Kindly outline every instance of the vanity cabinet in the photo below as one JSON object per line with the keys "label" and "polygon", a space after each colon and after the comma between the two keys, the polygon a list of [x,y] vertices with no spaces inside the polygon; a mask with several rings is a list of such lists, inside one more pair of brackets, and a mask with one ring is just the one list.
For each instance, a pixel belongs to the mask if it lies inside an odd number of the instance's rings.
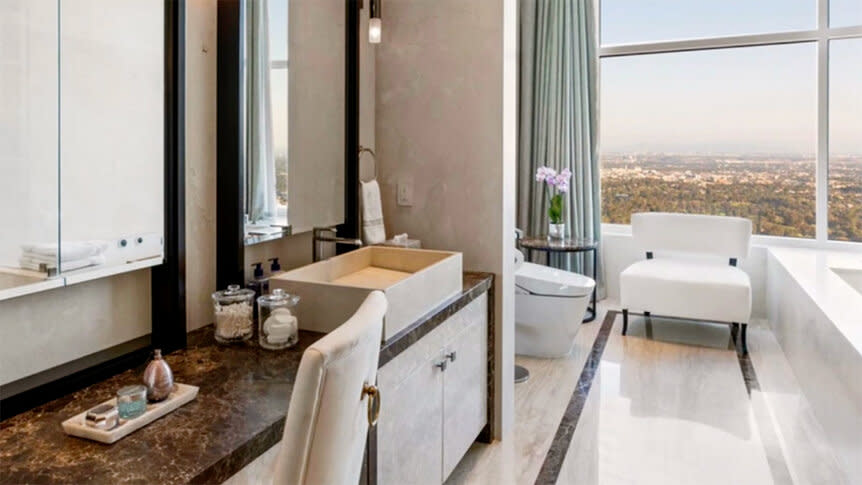
{"label": "vanity cabinet", "polygon": [[488,335],[487,293],[460,310],[381,368],[378,373],[378,383],[383,399],[383,406],[376,430],[376,485],[427,484],[441,484],[453,470],[487,423]]}

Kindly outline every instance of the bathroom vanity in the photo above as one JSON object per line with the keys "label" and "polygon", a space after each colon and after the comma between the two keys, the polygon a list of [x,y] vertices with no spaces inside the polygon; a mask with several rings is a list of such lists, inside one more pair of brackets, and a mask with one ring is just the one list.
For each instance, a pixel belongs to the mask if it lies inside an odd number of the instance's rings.
{"label": "bathroom vanity", "polygon": [[[296,347],[282,351],[265,351],[253,342],[223,347],[215,342],[211,325],[188,334],[188,347],[167,356],[177,382],[201,387],[197,399],[110,446],[64,435],[59,423],[112,395],[120,386],[138,381],[143,368],[130,370],[4,421],[0,433],[0,483],[221,483],[260,458],[273,458],[276,453],[264,453],[279,443],[302,352],[324,334],[302,330]],[[464,272],[462,290],[384,342],[380,352],[378,383],[384,400],[379,424],[369,432],[368,453],[362,481],[369,484],[442,483],[475,439],[489,440],[493,432],[493,329],[492,274]],[[255,473],[269,468],[257,466]]]}

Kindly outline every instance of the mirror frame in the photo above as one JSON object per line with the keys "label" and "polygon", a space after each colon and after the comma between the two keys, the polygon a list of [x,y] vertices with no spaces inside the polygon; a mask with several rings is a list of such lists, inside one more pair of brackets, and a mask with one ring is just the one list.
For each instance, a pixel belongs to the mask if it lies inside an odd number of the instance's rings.
{"label": "mirror frame", "polygon": [[[230,284],[245,285],[243,184],[244,186],[244,150],[242,144],[242,92],[240,57],[244,41],[241,28],[241,0],[218,0],[217,9],[218,20],[217,37],[217,200],[217,270],[216,278],[217,288],[225,288]],[[344,0],[346,7],[345,76],[345,121],[344,165],[345,171],[344,204],[345,222],[337,226],[339,235],[350,237],[359,237],[359,208],[358,199],[359,169],[356,155],[359,147],[359,27],[361,0]]]}

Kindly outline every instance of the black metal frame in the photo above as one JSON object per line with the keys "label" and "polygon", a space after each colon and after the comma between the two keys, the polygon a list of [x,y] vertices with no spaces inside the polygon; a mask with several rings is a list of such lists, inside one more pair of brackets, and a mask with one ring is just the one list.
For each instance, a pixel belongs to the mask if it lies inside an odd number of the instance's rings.
{"label": "black metal frame", "polygon": [[185,210],[185,25],[186,0],[165,0],[165,106],[164,141],[165,145],[164,196],[164,240],[165,262],[151,270],[152,344],[161,349],[164,354],[183,348],[187,345],[186,332],[186,261]]}
{"label": "black metal frame", "polygon": [[[242,19],[241,0],[218,0],[217,9],[218,20],[217,111],[218,122],[217,161],[217,288],[225,288],[229,284],[244,284],[245,267],[244,254],[244,211],[243,202],[244,177],[242,143],[241,81],[240,60],[243,39],[241,25]],[[345,182],[344,192],[345,222],[337,227],[339,237],[359,237],[359,207],[358,202],[359,170],[357,159],[359,144],[359,22],[360,0],[346,0],[345,109],[345,144],[344,148]],[[345,249],[339,245],[339,252]]]}
{"label": "black metal frame", "polygon": [[[360,34],[359,30],[360,20],[361,0],[346,0],[345,73],[345,180],[344,196],[345,218],[344,223],[338,226],[338,233],[340,237],[356,238],[360,237],[359,178],[359,165],[358,161],[359,147],[359,112],[360,100],[359,77],[360,60],[359,49]],[[356,247],[348,247],[346,251],[354,250]],[[346,250],[339,246],[338,251]]]}
{"label": "black metal frame", "polygon": [[218,288],[225,288],[230,284],[244,284],[244,211],[243,204],[244,172],[243,167],[241,93],[242,87],[240,65],[242,49],[241,0],[218,0],[217,9],[217,215],[216,233],[217,237],[217,262],[216,283]]}
{"label": "black metal frame", "polygon": [[[748,355],[747,340],[747,323],[731,322],[728,324],[730,328],[732,337],[735,343],[737,340],[737,335],[738,333],[740,338],[738,346],[741,355]],[[627,309],[622,309],[623,321],[622,335],[626,335],[628,328],[628,317],[631,312]],[[735,267],[737,266],[737,258],[729,258],[729,265]],[[653,259],[653,252],[647,250],[646,255],[646,259]],[[644,311],[643,316],[647,318],[651,318],[651,313],[648,311]],[[710,321],[710,323],[727,323],[725,322],[716,322]]]}
{"label": "black metal frame", "polygon": [[[185,129],[185,0],[164,0],[164,246],[165,263],[151,268],[151,288],[152,326],[150,335],[101,351],[0,387],[0,421],[144,363],[153,347],[161,347],[165,353],[186,347],[185,262]],[[16,388],[22,391],[12,393]]]}

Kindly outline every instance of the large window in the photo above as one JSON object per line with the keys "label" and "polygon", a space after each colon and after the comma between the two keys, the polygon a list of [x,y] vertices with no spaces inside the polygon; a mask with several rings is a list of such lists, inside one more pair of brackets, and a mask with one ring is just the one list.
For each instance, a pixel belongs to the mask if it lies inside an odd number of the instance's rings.
{"label": "large window", "polygon": [[633,211],[665,211],[743,216],[752,220],[756,234],[792,237],[862,241],[862,16],[850,6],[862,2],[833,0],[832,12],[815,0],[707,0],[642,2],[638,0],[602,0],[601,134],[603,222],[627,224]]}

